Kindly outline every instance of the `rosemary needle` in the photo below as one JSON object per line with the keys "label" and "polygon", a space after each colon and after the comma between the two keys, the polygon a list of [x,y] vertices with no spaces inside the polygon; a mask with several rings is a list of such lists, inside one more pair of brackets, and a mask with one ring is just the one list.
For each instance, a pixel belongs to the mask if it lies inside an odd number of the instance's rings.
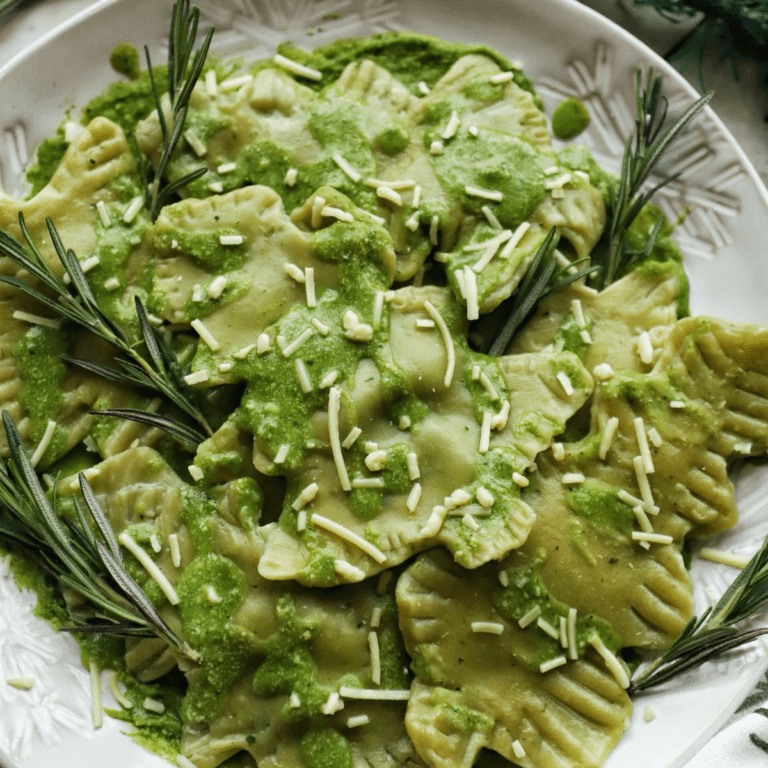
{"label": "rosemary needle", "polygon": [[121,551],[111,525],[82,473],[77,474],[84,501],[75,498],[76,522],[58,516],[55,496],[50,502],[30,461],[16,426],[7,411],[2,411],[2,418],[10,453],[10,459],[0,459],[0,540],[20,547],[28,557],[63,585],[79,593],[89,604],[89,615],[67,609],[72,625],[59,628],[63,631],[103,633],[124,636],[158,636],[174,646],[190,660],[199,661],[200,655],[170,629],[141,588],[125,570]]}
{"label": "rosemary needle", "polygon": [[667,682],[698,667],[723,653],[749,643],[764,634],[768,634],[768,627],[749,629],[740,629],[735,625],[755,615],[768,604],[768,537],[759,550],[735,579],[714,607],[708,608],[700,618],[693,618],[671,646],[657,659],[633,678],[628,689],[630,695]]}
{"label": "rosemary needle", "polygon": [[183,131],[192,91],[202,71],[209,48],[214,30],[210,29],[204,41],[190,62],[196,38],[200,12],[197,6],[190,7],[189,0],[177,0],[173,7],[169,38],[167,78],[168,92],[170,103],[170,126],[162,106],[160,94],[154,76],[148,47],[144,46],[149,78],[161,130],[163,145],[157,165],[153,170],[146,159],[139,152],[139,171],[145,188],[145,202],[152,221],[156,220],[162,207],[177,190],[206,173],[207,167],[201,167],[170,183],[165,183],[164,178],[166,170]]}
{"label": "rosemary needle", "polygon": [[636,135],[628,138],[625,147],[618,187],[611,188],[611,202],[608,221],[606,228],[608,245],[599,280],[601,288],[605,288],[626,273],[639,255],[628,252],[626,244],[627,230],[656,192],[679,177],[679,173],[667,177],[646,188],[649,178],[669,149],[713,97],[713,92],[708,92],[692,104],[677,120],[670,124],[667,120],[667,100],[663,93],[663,78],[655,76],[652,67],[647,73],[646,88],[642,88],[642,73],[638,69],[636,79]]}
{"label": "rosemary needle", "polygon": [[[55,298],[18,276],[0,274],[0,281],[15,287],[35,299],[54,313],[88,330],[109,343],[120,353],[116,360],[120,368],[112,368],[96,363],[68,358],[67,361],[107,378],[126,384],[156,391],[184,412],[198,425],[194,428],[186,428],[185,441],[199,443],[213,432],[204,415],[195,403],[195,393],[184,381],[182,370],[173,352],[161,335],[149,322],[146,312],[139,298],[135,297],[135,305],[144,351],[129,341],[125,335],[101,310],[74,252],[66,249],[52,221],[46,217],[46,222],[54,249],[70,280],[69,284],[54,273],[37,247],[26,226],[23,215],[19,212],[19,225],[27,245],[26,249],[6,232],[0,230],[0,254],[8,257],[43,285]],[[168,431],[166,422],[159,417],[153,425]]]}

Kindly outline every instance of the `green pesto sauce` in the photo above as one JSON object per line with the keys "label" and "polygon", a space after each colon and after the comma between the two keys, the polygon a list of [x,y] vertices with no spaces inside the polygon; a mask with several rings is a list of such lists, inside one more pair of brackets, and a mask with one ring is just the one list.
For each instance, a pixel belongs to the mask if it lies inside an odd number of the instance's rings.
{"label": "green pesto sauce", "polygon": [[352,754],[349,742],[346,738],[335,730],[330,728],[321,728],[323,729],[312,730],[303,735],[300,741],[300,752],[301,758],[306,768],[352,768]]}
{"label": "green pesto sauce", "polygon": [[621,489],[588,477],[583,483],[576,486],[569,487],[566,492],[566,499],[569,506],[576,515],[603,528],[613,528],[630,538],[635,521],[635,517],[630,507],[617,496]]}
{"label": "green pesto sauce", "polygon": [[[18,398],[26,413],[32,421],[32,437],[35,442],[40,440],[47,426],[49,419],[55,421],[64,402],[63,385],[67,369],[61,358],[68,351],[69,339],[63,331],[40,326],[32,326],[14,347],[12,353],[17,363],[20,377],[23,383]],[[52,461],[61,456],[66,438],[66,430],[58,425],[50,444],[41,460],[41,467],[45,467]]]}
{"label": "green pesto sauce", "polygon": [[375,137],[375,144],[378,149],[385,154],[390,156],[395,155],[401,152],[409,145],[410,139],[410,134],[407,128],[401,124],[392,124],[387,126],[377,133]]}
{"label": "green pesto sauce", "polygon": [[[489,205],[503,227],[513,229],[529,217],[545,197],[545,176],[543,172],[552,162],[552,158],[539,153],[527,142],[502,134],[484,131],[481,138],[475,138],[460,128],[455,138],[445,145],[443,154],[432,157],[434,169],[442,185],[453,197],[461,202],[465,210],[481,217],[483,205]],[[465,186],[503,192],[502,202],[490,202],[480,197],[466,195]],[[424,137],[428,147],[438,134],[428,130]]]}
{"label": "green pesto sauce", "polygon": [[240,268],[248,258],[247,243],[236,245],[222,245],[220,241],[221,236],[240,234],[232,229],[220,228],[204,231],[193,231],[172,228],[167,229],[156,235],[155,245],[158,250],[167,254],[184,254],[190,256],[193,261],[213,272],[224,272]]}
{"label": "green pesto sauce", "polygon": [[309,53],[287,44],[280,46],[279,51],[290,58],[322,71],[324,76],[320,84],[305,83],[311,87],[320,88],[339,77],[348,63],[368,59],[387,69],[416,95],[421,95],[417,83],[424,81],[431,89],[460,57],[473,53],[484,54],[497,63],[502,70],[514,70],[514,83],[532,94],[540,107],[540,99],[535,93],[532,82],[520,71],[513,68],[511,62],[492,49],[481,45],[469,45],[444,41],[433,37],[411,32],[388,32],[374,35],[361,40],[353,39],[340,40]]}
{"label": "green pesto sauce", "polygon": [[596,162],[588,148],[582,145],[572,144],[562,148],[558,153],[558,160],[561,165],[572,171],[578,170],[588,174],[590,179],[590,184],[599,191],[606,206],[610,205],[611,189],[615,187],[618,180],[616,175],[604,169]]}
{"label": "green pesto sauce", "polygon": [[[557,332],[554,339],[555,349],[572,353],[583,360],[589,348],[589,344],[584,339],[581,335],[583,328],[577,324],[576,320],[571,314],[567,314],[563,319]],[[589,332],[592,326],[592,319],[586,318],[586,330]]]}
{"label": "green pesto sauce", "polygon": [[64,137],[63,128],[52,137],[45,139],[37,149],[36,162],[25,172],[26,180],[31,186],[29,197],[33,197],[47,185],[60,163],[69,145]]}
{"label": "green pesto sauce", "polygon": [[300,698],[300,707],[291,707],[289,699],[285,701],[281,713],[288,723],[321,714],[323,705],[334,688],[320,683],[318,667],[312,656],[310,645],[312,638],[317,634],[318,628],[316,621],[301,619],[297,614],[294,599],[292,595],[282,595],[275,600],[275,613],[278,623],[278,630],[260,644],[259,649],[265,657],[253,676],[253,690],[257,695],[266,696],[277,694],[288,696],[294,691]]}
{"label": "green pesto sauce", "polygon": [[[82,110],[82,120],[85,125],[98,116],[106,117],[119,125],[127,136],[132,136],[139,121],[147,117],[155,108],[155,103],[148,74],[144,70],[136,80],[114,82],[101,94],[90,101]],[[166,66],[153,67],[153,74],[158,91],[161,96],[167,91],[167,81]]]}
{"label": "green pesto sauce", "polygon": [[114,70],[123,75],[132,81],[138,79],[140,75],[140,63],[139,52],[134,44],[123,42],[116,45],[110,55],[110,63]]}
{"label": "green pesto sauce", "polygon": [[437,689],[431,702],[441,713],[455,729],[462,733],[470,735],[477,732],[488,733],[492,730],[495,724],[494,720],[485,714],[454,702],[445,701],[441,695],[441,689]]}
{"label": "green pesto sauce", "polygon": [[588,127],[590,120],[590,114],[585,104],[579,98],[571,97],[560,102],[553,112],[551,123],[553,134],[561,140],[570,140],[581,134]]}
{"label": "green pesto sauce", "polygon": [[[496,610],[509,621],[518,621],[537,605],[540,609],[542,618],[555,628],[559,628],[560,617],[568,618],[569,607],[552,596],[540,576],[539,569],[543,552],[530,566],[507,569],[508,586],[499,588],[494,601]],[[576,646],[580,657],[583,655],[591,637],[596,634],[607,647],[614,651],[621,646],[620,640],[608,622],[594,616],[579,614],[576,621]],[[537,641],[538,647],[534,662],[536,666],[562,654],[561,644],[534,623],[528,626],[527,631],[533,633]]]}
{"label": "green pesto sauce", "polygon": [[[250,632],[230,621],[232,615],[242,601],[245,588],[245,576],[233,562],[212,552],[198,554],[184,570],[177,583],[180,611],[187,640],[203,656],[198,673],[186,692],[180,714],[186,723],[215,719],[227,700],[221,694],[230,690],[235,681],[244,673],[249,656],[253,653],[255,640]],[[213,586],[220,602],[210,602],[207,591],[208,586]]]}

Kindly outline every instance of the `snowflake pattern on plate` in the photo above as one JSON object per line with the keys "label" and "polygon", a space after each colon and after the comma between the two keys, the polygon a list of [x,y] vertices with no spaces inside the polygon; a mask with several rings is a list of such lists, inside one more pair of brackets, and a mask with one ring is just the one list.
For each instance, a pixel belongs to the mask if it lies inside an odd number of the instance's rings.
{"label": "snowflake pattern on plate", "polygon": [[[32,615],[35,598],[28,592],[20,592],[11,577],[0,578],[0,603],[3,607],[0,623],[0,707],[5,714],[0,720],[0,750],[17,758],[29,757],[37,744],[47,745],[57,742],[69,732],[85,738],[93,729],[91,722],[91,690],[88,672],[79,664],[79,655],[74,640],[54,634],[46,623]],[[6,683],[9,678],[34,678],[31,690],[21,690]]]}
{"label": "snowflake pattern on plate", "polygon": [[[93,735],[89,673],[79,665],[79,652],[71,639],[53,633],[45,623],[31,616],[35,596],[18,591],[12,579],[0,576],[0,707],[11,714],[0,718],[0,752],[22,761],[38,747],[51,744],[73,733],[82,739]],[[401,0],[197,0],[202,12],[201,33],[215,25],[213,51],[220,55],[237,54],[247,61],[272,55],[279,43],[289,40],[305,50],[326,44],[336,39],[402,29]],[[733,221],[740,213],[739,198],[729,191],[747,175],[743,166],[720,149],[727,145],[721,132],[711,121],[701,120],[675,147],[665,173],[685,172],[685,179],[671,183],[654,200],[671,220],[690,204],[692,211],[675,233],[684,254],[710,259],[732,239]],[[539,78],[536,84],[549,113],[559,99],[576,95],[586,103],[592,115],[591,125],[579,141],[588,145],[599,163],[615,170],[619,167],[626,137],[634,132],[634,81],[616,77],[613,48],[597,41],[592,63],[576,57],[565,64],[566,79]],[[743,485],[741,530],[722,535],[719,545],[748,556],[755,551],[756,534],[768,534],[768,524],[764,524],[766,472],[754,472]],[[0,188],[17,198],[25,193],[24,171],[30,160],[26,128],[20,119],[4,125],[0,142]],[[696,607],[699,614],[733,579],[734,570],[704,562],[699,574]],[[717,664],[717,673],[728,674],[751,664],[760,651],[757,647]],[[670,99],[670,114],[680,113],[691,99],[679,89]],[[21,691],[6,684],[11,677],[35,677],[35,683],[30,691]],[[156,62],[163,60],[162,42],[154,48],[162,53],[153,57]]]}
{"label": "snowflake pattern on plate", "polygon": [[[709,259],[713,258],[717,250],[731,242],[732,236],[724,219],[732,219],[740,213],[739,200],[727,190],[746,176],[746,171],[740,162],[729,162],[723,166],[716,148],[721,138],[719,128],[705,118],[698,120],[672,147],[660,172],[668,177],[683,173],[683,178],[673,181],[655,195],[654,201],[671,222],[690,206],[690,212],[675,230],[675,239],[685,254]],[[578,139],[589,146],[598,162],[605,167],[619,169],[626,141],[635,131],[635,104],[630,99],[635,91],[635,82],[615,82],[615,53],[613,47],[597,41],[592,66],[579,57],[573,59],[564,66],[569,80],[544,78],[536,82],[537,89],[548,107],[565,97],[578,97],[587,105],[592,118],[587,133]],[[669,115],[680,114],[692,102],[689,95],[678,90],[669,95]],[[658,176],[648,181],[648,188],[660,180]]]}

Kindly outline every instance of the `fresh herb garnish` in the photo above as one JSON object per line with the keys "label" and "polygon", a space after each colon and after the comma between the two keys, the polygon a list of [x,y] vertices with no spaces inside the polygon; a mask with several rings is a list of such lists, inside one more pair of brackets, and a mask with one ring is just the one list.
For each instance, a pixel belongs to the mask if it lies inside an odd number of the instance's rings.
{"label": "fresh herb garnish", "polygon": [[139,420],[134,410],[124,409],[118,415],[150,423],[196,445],[212,434],[211,426],[195,403],[195,393],[185,382],[182,369],[173,351],[158,330],[151,326],[139,296],[135,296],[135,305],[141,337],[140,343],[132,343],[120,329],[101,310],[74,252],[66,249],[51,219],[45,218],[51,241],[69,279],[69,284],[54,273],[45,260],[27,229],[23,215],[19,212],[19,225],[27,245],[26,249],[6,232],[0,230],[0,254],[8,257],[50,290],[54,298],[20,277],[0,274],[0,282],[16,287],[64,319],[72,322],[110,343],[118,352],[116,360],[118,368],[87,361],[67,358],[69,362],[117,382],[157,392],[184,412],[196,423],[197,427],[175,426],[169,429],[169,419],[145,412]]}
{"label": "fresh herb garnish", "polygon": [[611,189],[611,202],[607,225],[607,248],[600,264],[601,270],[598,280],[601,289],[606,287],[624,275],[642,255],[629,251],[626,242],[627,231],[645,206],[656,192],[679,177],[679,173],[667,177],[644,189],[652,173],[657,170],[658,163],[676,140],[710,101],[714,93],[710,92],[696,100],[674,123],[667,123],[667,100],[663,93],[663,80],[649,69],[646,80],[646,88],[642,87],[642,74],[638,69],[636,84],[636,136],[627,138],[618,186]]}
{"label": "fresh herb garnish", "polygon": [[555,252],[560,238],[554,226],[549,232],[537,250],[522,281],[513,295],[502,306],[507,318],[492,340],[481,350],[492,356],[499,356],[504,354],[517,333],[534,314],[539,304],[574,282],[593,273],[598,270],[599,266],[587,266],[576,270],[576,262],[558,267],[559,263]]}
{"label": "fresh herb garnish", "polygon": [[653,8],[663,17],[674,23],[678,22],[681,15],[691,17],[701,13],[701,18],[694,28],[685,34],[664,56],[670,61],[679,62],[682,72],[696,60],[699,67],[699,79],[703,79],[702,66],[705,52],[715,53],[718,63],[729,61],[736,79],[740,62],[753,63],[759,83],[763,90],[768,92],[768,0],[634,0],[635,5]]}
{"label": "fresh herb garnish", "polygon": [[74,497],[77,522],[58,516],[55,492],[51,503],[40,482],[16,427],[7,411],[2,411],[2,418],[10,453],[10,459],[0,459],[0,540],[20,548],[25,555],[60,583],[82,595],[89,603],[89,613],[67,609],[72,625],[61,627],[61,631],[102,633],[123,636],[156,636],[165,640],[190,659],[197,662],[201,656],[170,629],[141,588],[125,570],[122,554],[113,530],[83,473],[77,474],[84,502]]}
{"label": "fresh herb garnish", "polygon": [[153,168],[142,154],[138,151],[138,168],[144,187],[145,203],[153,223],[157,218],[161,209],[178,189],[207,173],[207,167],[199,168],[170,183],[164,183],[164,177],[169,163],[183,132],[191,94],[203,68],[214,30],[210,29],[203,43],[195,53],[190,66],[190,59],[195,43],[200,12],[197,6],[190,7],[189,0],[178,0],[173,7],[169,38],[167,77],[168,94],[170,102],[170,126],[161,104],[161,96],[155,81],[148,47],[144,46],[148,72],[162,135],[163,146],[157,166]]}
{"label": "fresh herb garnish", "polygon": [[767,633],[768,627],[740,630],[735,625],[753,616],[768,604],[768,537],[762,546],[732,583],[714,607],[708,608],[700,618],[694,617],[675,641],[662,655],[632,679],[628,691],[630,696],[647,689],[667,682],[696,668],[722,654],[746,644]]}

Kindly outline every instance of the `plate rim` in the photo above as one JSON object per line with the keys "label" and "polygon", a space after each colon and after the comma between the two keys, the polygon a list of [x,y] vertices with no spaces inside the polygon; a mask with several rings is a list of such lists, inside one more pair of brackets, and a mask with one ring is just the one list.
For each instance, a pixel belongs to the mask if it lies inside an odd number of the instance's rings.
{"label": "plate rim", "polygon": [[[589,20],[596,27],[591,39],[598,40],[601,34],[607,34],[633,49],[657,69],[678,88],[696,99],[700,94],[681,74],[649,46],[615,22],[576,0],[543,0],[548,4]],[[719,714],[702,731],[697,738],[671,759],[667,766],[673,768],[681,766],[697,753],[734,713],[747,693],[768,668],[768,652],[763,648],[763,653],[754,663],[752,671],[744,680],[742,685],[724,705]],[[41,50],[51,42],[92,17],[134,0],[97,0],[53,27],[49,31],[15,55],[0,68],[0,84],[6,76],[29,59],[40,54]],[[714,109],[709,105],[706,109],[707,119],[712,122],[746,173],[764,208],[768,211],[768,191],[749,157]],[[6,760],[13,762],[11,757],[0,751],[0,765]],[[503,0],[511,4],[524,0]],[[162,0],[170,8],[170,0]],[[637,699],[632,703],[636,705],[643,699]],[[451,0],[440,0],[448,4]]]}

